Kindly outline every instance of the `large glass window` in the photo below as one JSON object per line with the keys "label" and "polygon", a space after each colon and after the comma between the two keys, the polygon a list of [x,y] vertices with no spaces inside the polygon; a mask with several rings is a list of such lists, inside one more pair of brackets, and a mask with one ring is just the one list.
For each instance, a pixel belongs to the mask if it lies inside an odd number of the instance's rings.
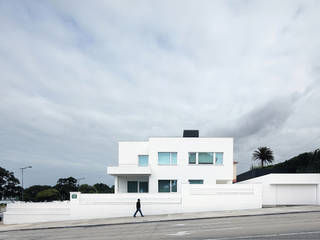
{"label": "large glass window", "polygon": [[198,153],[193,152],[189,152],[189,164],[196,164],[196,154]]}
{"label": "large glass window", "polygon": [[138,193],[136,192],[143,193],[147,193],[148,191],[148,182],[129,181],[127,183],[127,187],[128,193]]}
{"label": "large glass window", "polygon": [[176,165],[177,163],[177,152],[158,152],[158,164],[161,165]]}
{"label": "large glass window", "polygon": [[223,153],[221,152],[219,153],[215,153],[215,164],[218,165],[222,165],[223,163]]}
{"label": "large glass window", "polygon": [[198,163],[201,164],[213,164],[213,152],[199,152],[198,155]]}
{"label": "large glass window", "polygon": [[136,181],[128,181],[127,185],[128,191],[128,193],[137,193],[138,191],[138,182]]}
{"label": "large glass window", "polygon": [[139,193],[147,193],[148,191],[148,182],[139,182]]}
{"label": "large glass window", "polygon": [[158,192],[177,192],[177,180],[158,180]]}
{"label": "large glass window", "polygon": [[148,155],[139,155],[138,158],[139,162],[139,166],[148,166]]}
{"label": "large glass window", "polygon": [[198,180],[192,179],[194,180],[189,180],[189,184],[203,184],[203,180],[201,179],[196,179]]}

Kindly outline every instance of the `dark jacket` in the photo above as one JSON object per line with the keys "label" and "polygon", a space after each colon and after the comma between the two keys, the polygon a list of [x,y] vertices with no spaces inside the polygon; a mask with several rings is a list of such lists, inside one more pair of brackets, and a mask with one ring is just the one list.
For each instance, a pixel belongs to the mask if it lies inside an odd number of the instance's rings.
{"label": "dark jacket", "polygon": [[136,206],[137,209],[140,209],[141,207],[140,201],[137,201]]}

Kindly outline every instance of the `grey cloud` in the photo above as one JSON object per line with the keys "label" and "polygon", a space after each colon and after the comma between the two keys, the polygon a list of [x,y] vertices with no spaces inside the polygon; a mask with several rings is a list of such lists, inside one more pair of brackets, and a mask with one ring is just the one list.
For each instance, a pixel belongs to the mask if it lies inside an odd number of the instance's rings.
{"label": "grey cloud", "polygon": [[223,129],[214,131],[218,134],[222,136],[232,136],[240,141],[246,138],[261,134],[271,134],[275,130],[276,130],[284,125],[286,121],[294,111],[294,107],[295,103],[299,100],[300,96],[295,94],[285,97],[278,97],[262,105],[257,107],[249,112],[245,114],[235,121],[233,126],[228,126],[228,128],[224,130]]}
{"label": "grey cloud", "polygon": [[[309,87],[320,79],[316,68],[318,63],[320,34],[314,30],[319,20],[319,5],[305,2],[303,6],[303,12],[299,12],[300,2],[281,2],[275,1],[261,2],[249,1],[232,5],[222,2],[174,2],[170,1],[154,2],[145,1],[135,5],[130,1],[92,1],[88,2],[70,1],[38,2],[0,1],[0,27],[2,31],[0,45],[0,165],[16,172],[22,165],[33,165],[32,173],[26,180],[26,184],[54,184],[57,178],[66,176],[85,177],[88,183],[104,181],[112,185],[112,177],[107,176],[105,167],[117,164],[117,142],[121,140],[143,141],[152,136],[181,136],[183,129],[190,128],[200,129],[201,136],[235,136],[235,157],[239,162],[239,171],[245,171],[250,165],[250,155],[253,149],[260,145],[269,145],[274,148],[277,160],[283,160],[300,151],[312,150],[319,135],[320,114],[315,109],[320,101],[318,87]],[[301,14],[296,21],[288,22],[296,13]],[[286,34],[281,34],[281,30],[287,26]]]}

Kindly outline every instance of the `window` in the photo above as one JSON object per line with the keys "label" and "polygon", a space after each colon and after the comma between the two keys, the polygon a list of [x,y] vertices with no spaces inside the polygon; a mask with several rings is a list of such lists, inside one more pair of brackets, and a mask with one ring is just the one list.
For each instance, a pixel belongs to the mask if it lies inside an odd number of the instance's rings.
{"label": "window", "polygon": [[189,164],[196,164],[196,157],[197,153],[193,152],[189,152]]}
{"label": "window", "polygon": [[177,192],[177,180],[158,180],[158,192]]}
{"label": "window", "polygon": [[148,191],[148,182],[139,182],[139,193],[147,193]]}
{"label": "window", "polygon": [[148,166],[148,155],[138,155],[139,166]]}
{"label": "window", "polygon": [[189,184],[203,184],[203,180],[202,180],[198,179],[200,180],[189,180]]}
{"label": "window", "polygon": [[213,152],[199,152],[198,155],[198,163],[201,164],[213,164]]}
{"label": "window", "polygon": [[228,184],[228,180],[216,180],[216,184]]}
{"label": "window", "polygon": [[127,192],[130,193],[137,193],[139,189],[139,193],[147,193],[148,191],[148,182],[129,181],[127,183],[127,189],[128,187]]}
{"label": "window", "polygon": [[218,165],[222,165],[223,163],[223,153],[222,152],[218,153],[219,152],[215,153],[215,164]]}
{"label": "window", "polygon": [[[219,165],[223,165],[223,152],[215,152],[217,153],[211,152],[190,152],[188,153],[189,157],[189,164],[210,164]],[[215,159],[215,161],[212,160]]]}
{"label": "window", "polygon": [[128,181],[128,186],[127,184],[128,189],[128,193],[137,193],[138,191],[138,182],[136,181]]}
{"label": "window", "polygon": [[158,152],[158,164],[161,165],[176,165],[177,163],[177,152]]}

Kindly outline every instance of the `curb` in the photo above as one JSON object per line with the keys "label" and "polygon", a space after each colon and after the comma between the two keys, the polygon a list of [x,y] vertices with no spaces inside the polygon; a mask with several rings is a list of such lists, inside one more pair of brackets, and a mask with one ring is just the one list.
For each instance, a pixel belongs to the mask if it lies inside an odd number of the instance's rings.
{"label": "curb", "polygon": [[252,215],[248,214],[244,215],[226,216],[208,217],[189,218],[173,219],[164,219],[147,221],[135,222],[127,222],[95,224],[78,225],[74,226],[64,226],[42,227],[22,229],[0,230],[0,233],[22,231],[43,230],[58,229],[81,228],[99,227],[106,226],[125,225],[136,224],[155,223],[164,222],[185,221],[191,221],[200,220],[213,219],[230,218],[247,217],[264,216],[281,215],[292,214],[307,213],[311,213],[320,212],[320,210],[315,210],[313,211],[310,210],[306,211],[296,211],[290,212],[268,213],[258,214]]}

